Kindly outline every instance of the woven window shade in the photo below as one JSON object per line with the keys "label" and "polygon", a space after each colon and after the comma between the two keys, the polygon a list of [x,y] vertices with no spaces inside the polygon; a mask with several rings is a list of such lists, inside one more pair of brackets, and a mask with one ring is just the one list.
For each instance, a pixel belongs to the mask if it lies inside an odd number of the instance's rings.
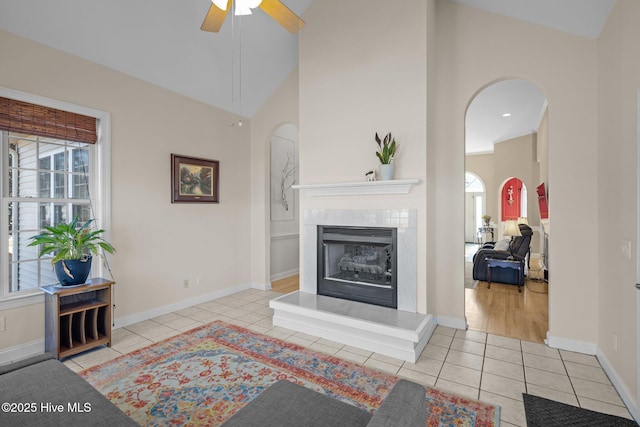
{"label": "woven window shade", "polygon": [[97,140],[97,122],[96,118],[15,100],[6,98],[0,97],[0,130],[2,130],[55,138],[71,141],[95,144]]}

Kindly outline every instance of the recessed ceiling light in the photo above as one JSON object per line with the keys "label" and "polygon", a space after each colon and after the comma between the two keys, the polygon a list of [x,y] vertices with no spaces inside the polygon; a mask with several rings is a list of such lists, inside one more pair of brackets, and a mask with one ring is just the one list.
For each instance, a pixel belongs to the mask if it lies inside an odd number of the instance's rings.
{"label": "recessed ceiling light", "polygon": [[502,117],[510,117],[511,115],[511,113],[504,113],[503,112]]}

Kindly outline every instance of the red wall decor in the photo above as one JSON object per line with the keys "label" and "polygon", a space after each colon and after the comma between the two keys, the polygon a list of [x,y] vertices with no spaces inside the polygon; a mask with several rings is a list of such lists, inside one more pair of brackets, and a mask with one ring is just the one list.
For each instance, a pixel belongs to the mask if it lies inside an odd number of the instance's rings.
{"label": "red wall decor", "polygon": [[540,216],[541,219],[548,219],[549,215],[548,214],[548,204],[546,196],[545,186],[544,182],[537,187],[536,191],[537,191]]}
{"label": "red wall decor", "polygon": [[521,215],[521,195],[523,183],[517,178],[510,178],[504,185],[502,189],[501,199],[502,211],[502,221],[511,220],[517,220]]}

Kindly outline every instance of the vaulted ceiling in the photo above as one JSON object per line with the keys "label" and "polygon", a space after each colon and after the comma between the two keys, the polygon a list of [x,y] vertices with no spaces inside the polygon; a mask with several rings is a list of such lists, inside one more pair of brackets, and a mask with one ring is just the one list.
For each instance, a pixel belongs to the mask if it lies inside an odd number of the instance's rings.
{"label": "vaulted ceiling", "polygon": [[[252,117],[298,64],[298,36],[289,33],[258,8],[251,15],[227,19],[219,33],[202,32],[199,28],[212,0],[0,0],[0,28],[38,42],[81,57],[245,117]],[[596,38],[616,0],[453,0],[460,3],[585,37]],[[493,111],[505,110],[498,105],[508,97],[512,100],[509,108],[513,118],[510,130],[500,129],[495,126],[467,127],[467,134],[479,142],[474,151],[491,151],[493,142],[504,139],[504,135],[524,135],[535,129],[540,116],[539,111],[533,111],[526,95],[531,88],[526,85],[511,84],[494,90],[489,96],[496,105],[486,106]],[[281,0],[295,13],[302,17],[313,0]]]}
{"label": "vaulted ceiling", "polygon": [[[228,16],[219,33],[202,32],[200,26],[211,4],[211,0],[18,0],[0,0],[0,28],[38,42],[90,60],[100,64],[237,114],[252,117],[298,64],[298,37],[290,33],[259,9],[254,10],[252,15],[234,17]],[[283,0],[285,4],[300,17],[313,0]]]}
{"label": "vaulted ceiling", "polygon": [[[536,131],[547,103],[545,96],[534,84],[525,80],[506,80],[488,87],[477,95],[468,108],[465,127],[466,141],[466,153],[471,154],[492,152],[494,143],[529,134]],[[453,0],[460,3],[579,36],[593,39],[597,38],[616,0]]]}

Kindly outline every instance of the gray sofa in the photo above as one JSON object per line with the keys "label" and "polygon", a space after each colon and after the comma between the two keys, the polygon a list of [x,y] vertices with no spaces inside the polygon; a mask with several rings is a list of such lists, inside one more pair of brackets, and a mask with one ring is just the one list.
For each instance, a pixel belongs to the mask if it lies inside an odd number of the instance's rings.
{"label": "gray sofa", "polygon": [[[83,379],[48,353],[5,365],[0,365],[0,404],[10,404],[8,412],[4,405],[0,413],[0,426],[62,426],[66,427],[83,426],[138,426],[135,422],[127,416]],[[425,388],[415,383],[401,379],[373,415],[351,405],[344,403],[288,381],[278,381],[267,389],[228,420],[224,426],[295,427],[318,427],[322,426],[341,427],[426,426]]]}
{"label": "gray sofa", "polygon": [[63,426],[67,427],[80,426],[136,426],[138,425],[83,379],[48,353],[5,365],[0,365],[0,402],[3,406],[0,412],[0,426]]}
{"label": "gray sofa", "polygon": [[427,414],[425,398],[426,390],[421,385],[405,380],[399,380],[380,406],[373,415],[349,404],[334,399],[286,380],[280,380],[269,387],[223,424],[226,427],[354,427],[362,426],[373,427],[414,427],[425,427]]}

